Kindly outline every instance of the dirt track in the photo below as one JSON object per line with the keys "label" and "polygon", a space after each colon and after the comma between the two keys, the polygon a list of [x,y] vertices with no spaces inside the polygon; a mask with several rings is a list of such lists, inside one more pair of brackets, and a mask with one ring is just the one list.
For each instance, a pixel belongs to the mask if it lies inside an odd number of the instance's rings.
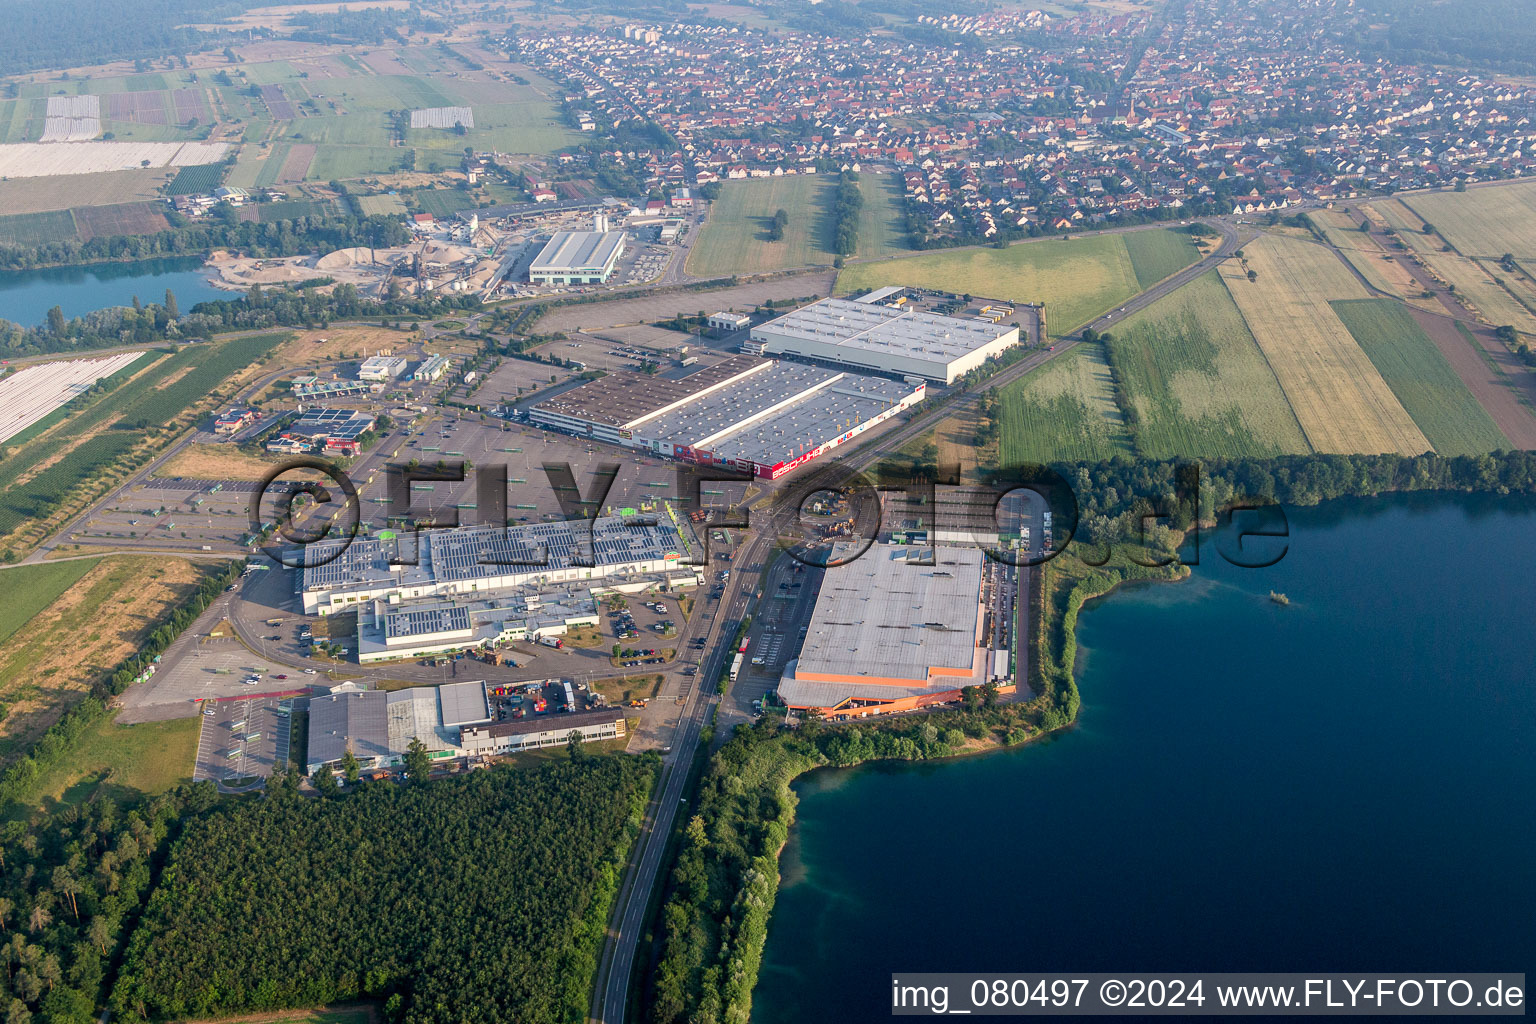
{"label": "dirt track", "polygon": [[537,321],[533,329],[541,334],[599,329],[667,319],[681,312],[691,314],[703,309],[708,312],[729,308],[747,309],[765,301],[829,295],[836,272],[828,270],[708,291],[675,291],[662,294],[618,299],[612,301],[557,307]]}

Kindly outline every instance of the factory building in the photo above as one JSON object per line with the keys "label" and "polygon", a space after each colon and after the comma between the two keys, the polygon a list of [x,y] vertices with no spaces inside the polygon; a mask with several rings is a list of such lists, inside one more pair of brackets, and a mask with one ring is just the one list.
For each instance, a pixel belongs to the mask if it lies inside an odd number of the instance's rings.
{"label": "factory building", "polygon": [[395,356],[373,356],[364,360],[360,365],[357,376],[360,381],[385,382],[398,378],[405,370],[407,363],[406,358]]}
{"label": "factory building", "polygon": [[624,251],[624,233],[620,231],[557,231],[530,264],[529,279],[531,283],[555,285],[605,283],[609,279]]}
{"label": "factory building", "polygon": [[794,470],[922,400],[926,386],[802,364],[737,355],[674,380],[635,373],[613,373],[531,406],[528,416],[536,425],[705,465],[720,465],[774,479]]}
{"label": "factory building", "polygon": [[588,521],[534,523],[505,527],[466,527],[395,534],[386,530],[376,537],[319,542],[291,552],[295,564],[300,564],[298,587],[305,614],[327,615],[339,611],[363,611],[368,602],[381,601],[392,604],[425,600],[476,600],[518,587],[584,583],[590,586],[615,578],[676,571],[684,566],[686,553],[701,547],[688,526],[667,507],[667,513],[653,516],[607,516]]}
{"label": "factory building", "polygon": [[728,333],[744,329],[750,326],[750,317],[744,314],[727,311],[718,311],[709,315],[705,321],[709,329],[723,333]]}
{"label": "factory building", "polygon": [[472,756],[493,755],[566,744],[572,732],[579,733],[584,742],[618,738],[627,735],[624,710],[616,708],[600,708],[586,711],[541,716],[462,729],[462,743],[465,754]]}
{"label": "factory building", "polygon": [[833,719],[909,710],[960,699],[961,688],[997,680],[1011,686],[1006,653],[992,650],[985,644],[982,596],[983,554],[980,550],[949,548],[931,549],[902,545],[876,545],[851,561],[826,572],[798,659],[789,662],[778,685],[779,696],[792,710],[815,710]]}
{"label": "factory building", "polygon": [[452,365],[451,361],[442,355],[432,355],[416,367],[412,374],[413,381],[434,381],[440,378]]}
{"label": "factory building", "polygon": [[492,717],[483,681],[466,681],[436,686],[415,687],[389,692],[361,688],[357,683],[346,682],[310,699],[306,769],[311,774],[324,764],[339,767],[349,749],[363,768],[384,767],[400,763],[413,740],[420,740],[435,758],[462,755],[461,730],[490,723]]}
{"label": "factory building", "polygon": [[966,319],[909,309],[877,300],[888,296],[878,292],[857,300],[825,299],[752,328],[749,337],[754,349],[769,355],[787,355],[861,369],[926,379],[949,384],[1020,341],[1019,327],[986,319]]}

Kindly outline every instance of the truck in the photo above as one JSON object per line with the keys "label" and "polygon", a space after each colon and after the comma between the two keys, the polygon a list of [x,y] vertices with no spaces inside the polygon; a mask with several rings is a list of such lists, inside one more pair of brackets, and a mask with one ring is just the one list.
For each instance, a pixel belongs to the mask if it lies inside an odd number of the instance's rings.
{"label": "truck", "polygon": [[564,645],[563,640],[557,637],[544,636],[539,638],[537,642],[541,645],[556,649],[562,649]]}

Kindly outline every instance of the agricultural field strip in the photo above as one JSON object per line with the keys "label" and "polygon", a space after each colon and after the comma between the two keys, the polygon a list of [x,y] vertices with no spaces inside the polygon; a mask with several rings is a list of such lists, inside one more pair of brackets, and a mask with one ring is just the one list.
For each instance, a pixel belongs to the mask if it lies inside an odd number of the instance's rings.
{"label": "agricultural field strip", "polygon": [[144,353],[139,350],[96,359],[63,360],[24,368],[0,381],[0,443],[8,440],[53,411],[86,391],[99,380],[109,376],[139,359]]}
{"label": "agricultural field strip", "polygon": [[1101,460],[1134,453],[1120,410],[1115,406],[1112,374],[1098,345],[1080,345],[1005,387],[999,395],[1000,455],[1004,466],[1065,460]]}
{"label": "agricultural field strip", "polygon": [[1220,276],[1213,270],[1129,318],[1111,332],[1110,346],[1121,385],[1137,412],[1136,436],[1141,452],[1156,457],[1195,456],[1267,456],[1308,453],[1311,449],[1273,371],[1250,332]]}
{"label": "agricultural field strip", "polygon": [[1372,235],[1358,230],[1355,221],[1344,212],[1323,210],[1309,214],[1328,240],[1372,286],[1387,294],[1397,296],[1418,307],[1433,310],[1442,310],[1437,299],[1421,297],[1422,288],[1409,271],[1381,246]]}
{"label": "agricultural field strip", "polygon": [[1438,277],[1456,289],[1459,299],[1487,322],[1495,326],[1509,324],[1526,333],[1536,333],[1536,317],[1496,280],[1486,268],[1468,257],[1452,252],[1443,252],[1438,237],[1424,234],[1417,217],[1407,207],[1393,208],[1393,204],[1384,204],[1388,211],[1387,220],[1397,226],[1397,234]]}
{"label": "agricultural field strip", "polygon": [[222,160],[228,149],[227,144],[207,142],[146,142],[87,141],[51,143],[17,143],[0,146],[0,177],[24,178],[96,173],[142,167],[159,168],[212,164]]}
{"label": "agricultural field strip", "polygon": [[1440,455],[1473,455],[1510,448],[1510,442],[1474,397],[1430,337],[1402,305],[1387,299],[1342,300],[1331,304],[1335,311]]}
{"label": "agricultural field strip", "polygon": [[1444,192],[1404,197],[1400,202],[1417,217],[1430,224],[1459,252],[1466,256],[1498,259],[1505,253],[1528,259],[1536,258],[1536,182],[1519,182],[1463,192]]}
{"label": "agricultural field strip", "polygon": [[1269,236],[1246,247],[1248,262],[1258,279],[1250,283],[1236,259],[1223,262],[1219,271],[1276,376],[1311,446],[1320,453],[1419,453],[1431,445],[1330,306],[1328,300],[1370,297],[1327,249],[1314,243]]}

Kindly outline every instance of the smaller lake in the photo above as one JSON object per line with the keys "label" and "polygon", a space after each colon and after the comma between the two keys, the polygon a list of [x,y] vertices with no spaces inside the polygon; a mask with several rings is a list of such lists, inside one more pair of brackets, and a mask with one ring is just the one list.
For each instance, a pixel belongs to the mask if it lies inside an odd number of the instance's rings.
{"label": "smaller lake", "polygon": [[238,297],[238,293],[213,287],[199,255],[124,263],[0,272],[0,318],[28,327],[42,324],[52,306],[59,306],[69,319],[107,307],[131,305],[136,294],[144,304],[162,302],[167,288],[175,294],[181,312],[188,312],[197,302]]}

